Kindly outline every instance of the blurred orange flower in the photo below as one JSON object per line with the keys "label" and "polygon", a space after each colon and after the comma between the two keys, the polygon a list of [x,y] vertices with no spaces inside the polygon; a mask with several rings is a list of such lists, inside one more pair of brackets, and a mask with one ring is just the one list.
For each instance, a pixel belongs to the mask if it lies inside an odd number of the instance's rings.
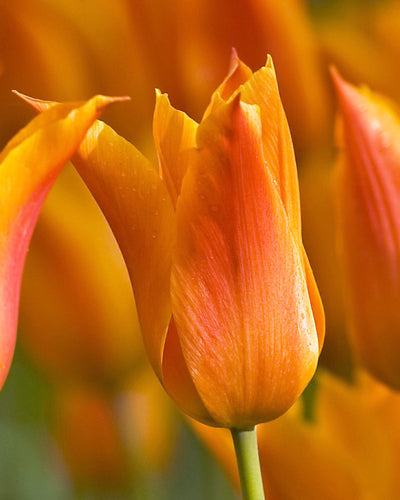
{"label": "blurred orange flower", "polygon": [[[158,94],[154,122],[154,134],[162,178],[136,149],[99,121],[91,129],[74,162],[108,219],[119,243],[130,273],[145,342],[152,365],[167,391],[186,413],[212,425],[243,428],[277,417],[290,407],[308,383],[315,369],[323,338],[324,322],[320,298],[301,241],[299,199],[296,169],[289,131],[279,96],[275,75],[271,62],[254,74],[234,55],[229,74],[215,93],[200,125],[170,106],[167,96]],[[32,102],[38,109],[46,107],[46,103]],[[266,382],[260,387],[260,378]]]}
{"label": "blurred orange flower", "polygon": [[400,389],[400,337],[398,333],[400,328],[400,218],[400,172],[398,167],[400,160],[400,122],[383,98],[366,91],[359,91],[336,76],[336,83],[342,119],[339,141],[341,147],[337,171],[338,236],[340,241],[340,255],[343,265],[349,325],[357,356],[373,375],[394,388]]}
{"label": "blurred orange flower", "polygon": [[77,2],[62,0],[17,0],[0,3],[0,95],[3,111],[7,119],[0,124],[0,144],[28,118],[24,108],[10,98],[9,89],[18,88],[30,95],[46,96],[59,101],[83,99],[94,93],[135,96],[135,102],[127,105],[131,112],[130,120],[117,109],[107,110],[107,121],[125,137],[146,148],[150,140],[149,130],[153,105],[153,87],[161,88],[168,92],[174,104],[199,119],[212,91],[224,75],[227,55],[234,45],[253,69],[263,64],[266,52],[271,53],[275,62],[283,100],[296,146],[301,150],[310,147],[324,135],[329,124],[329,99],[315,39],[305,6],[297,0],[288,0],[284,3],[273,0],[238,0],[234,2],[206,0],[171,0],[167,3],[159,0],[115,0],[111,2],[92,0]]}
{"label": "blurred orange flower", "polygon": [[92,487],[113,489],[126,484],[129,479],[130,468],[127,448],[123,440],[116,413],[113,408],[112,398],[96,389],[81,385],[65,387],[59,386],[55,396],[52,420],[52,431],[73,480],[79,487]]}
{"label": "blurred orange flower", "polygon": [[51,424],[51,429],[74,483],[79,487],[106,489],[123,489],[136,480],[164,470],[171,459],[177,435],[178,420],[171,403],[148,365],[144,370],[127,379],[122,391],[111,393],[90,385],[73,383],[59,384],[54,394]]}
{"label": "blurred orange flower", "polygon": [[[313,419],[309,421],[304,420],[302,402],[298,401],[285,415],[273,422],[258,426],[258,442],[264,489],[272,500],[295,500],[302,498],[313,500],[359,499],[396,498],[400,485],[398,472],[400,464],[400,434],[398,428],[398,420],[400,416],[400,396],[362,373],[357,373],[355,385],[349,385],[341,379],[331,375],[327,372],[319,371],[317,382],[317,391]],[[191,426],[209,447],[238,488],[238,475],[234,451],[229,432],[224,429],[214,429],[190,420]]]}
{"label": "blurred orange flower", "polygon": [[10,366],[14,349],[20,287],[23,264],[32,232],[44,200],[58,173],[77,147],[91,125],[101,112],[114,99],[98,96],[82,105],[59,105],[33,120],[10,141],[0,155],[0,197],[1,201],[0,222],[0,359],[0,388],[2,387]]}

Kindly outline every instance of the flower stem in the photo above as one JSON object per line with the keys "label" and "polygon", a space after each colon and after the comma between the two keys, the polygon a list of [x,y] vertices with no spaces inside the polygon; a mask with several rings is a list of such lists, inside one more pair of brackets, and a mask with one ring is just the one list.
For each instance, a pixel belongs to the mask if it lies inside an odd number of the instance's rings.
{"label": "flower stem", "polygon": [[231,429],[237,459],[243,498],[243,500],[265,500],[260,466],[258,452],[256,428],[253,428],[245,430]]}

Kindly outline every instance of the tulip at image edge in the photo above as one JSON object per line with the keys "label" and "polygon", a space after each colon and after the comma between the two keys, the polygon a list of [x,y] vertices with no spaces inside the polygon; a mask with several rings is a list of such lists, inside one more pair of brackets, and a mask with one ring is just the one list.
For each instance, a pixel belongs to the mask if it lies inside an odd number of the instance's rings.
{"label": "tulip at image edge", "polygon": [[365,89],[359,90],[344,81],[334,70],[333,75],[339,99],[341,118],[338,128],[339,155],[336,173],[337,222],[340,258],[342,264],[349,329],[355,353],[358,359],[371,374],[394,389],[400,390],[400,337],[398,333],[400,326],[400,218],[400,172],[398,168],[400,160],[400,122],[388,100]]}

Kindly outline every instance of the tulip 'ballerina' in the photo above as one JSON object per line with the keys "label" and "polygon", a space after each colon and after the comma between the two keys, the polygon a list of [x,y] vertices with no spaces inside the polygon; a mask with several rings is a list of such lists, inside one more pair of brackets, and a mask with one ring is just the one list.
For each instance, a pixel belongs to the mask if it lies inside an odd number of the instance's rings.
{"label": "tulip 'ballerina'", "polygon": [[90,127],[102,111],[114,99],[98,96],[84,104],[58,105],[33,120],[11,140],[0,154],[0,390],[3,385],[9,369],[14,349],[20,286],[23,264],[30,238],[42,204],[57,174],[74,152]]}
{"label": "tulip 'ballerina'", "polygon": [[[242,429],[276,418],[290,407],[308,383],[315,370],[323,337],[324,322],[321,302],[301,241],[299,201],[296,168],[289,131],[279,96],[274,69],[271,61],[254,74],[234,54],[229,74],[214,94],[203,119],[199,125],[183,113],[172,108],[166,95],[158,94],[154,119],[154,134],[160,167],[160,173],[130,144],[100,121],[92,127],[73,161],[107,218],[121,247],[131,278],[146,348],[153,367],[168,393],[187,414],[210,425]],[[50,104],[32,103],[40,110]]]}
{"label": "tulip 'ballerina'", "polygon": [[342,126],[338,137],[342,144],[337,171],[337,193],[338,233],[343,271],[350,330],[357,356],[367,369],[377,378],[396,389],[400,390],[400,306],[400,169],[400,123],[383,98],[365,91],[358,91],[334,73],[342,119]]}

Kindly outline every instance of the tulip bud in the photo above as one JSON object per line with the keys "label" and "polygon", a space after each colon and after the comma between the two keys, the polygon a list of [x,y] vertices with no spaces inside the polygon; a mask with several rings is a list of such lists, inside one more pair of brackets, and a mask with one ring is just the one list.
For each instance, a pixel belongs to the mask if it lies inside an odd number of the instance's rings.
{"label": "tulip bud", "polygon": [[356,354],[363,365],[377,378],[396,389],[400,389],[400,228],[400,125],[398,119],[383,99],[366,91],[358,91],[334,73],[341,113],[340,148],[337,170],[337,205],[339,248],[343,269],[349,327]]}

